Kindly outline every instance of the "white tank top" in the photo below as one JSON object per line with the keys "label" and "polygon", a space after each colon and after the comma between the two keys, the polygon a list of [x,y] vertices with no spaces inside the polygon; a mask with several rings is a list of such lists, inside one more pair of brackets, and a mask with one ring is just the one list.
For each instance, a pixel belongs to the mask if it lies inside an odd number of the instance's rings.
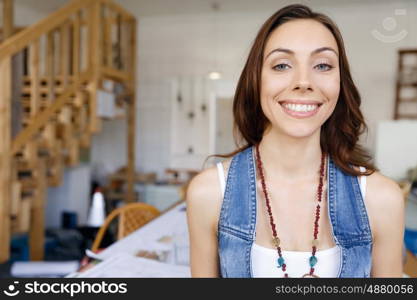
{"label": "white tank top", "polygon": [[[284,273],[281,268],[277,268],[277,262],[278,254],[276,249],[260,246],[254,242],[251,251],[251,260],[253,277],[284,277]],[[340,267],[341,259],[340,254],[340,247],[337,245],[334,247],[322,250],[318,250],[315,255],[318,261],[315,267],[314,274],[320,277],[337,277]],[[309,263],[309,259],[311,255],[311,251],[306,252],[302,251],[284,251],[283,249],[282,254],[288,266],[287,271],[289,277],[300,277],[309,272],[310,268]],[[226,184],[226,178],[222,163],[217,163],[217,167],[222,194],[223,198]],[[360,188],[363,199],[365,199],[366,183],[366,176],[360,176]],[[365,171],[365,167],[360,167],[361,172]]]}

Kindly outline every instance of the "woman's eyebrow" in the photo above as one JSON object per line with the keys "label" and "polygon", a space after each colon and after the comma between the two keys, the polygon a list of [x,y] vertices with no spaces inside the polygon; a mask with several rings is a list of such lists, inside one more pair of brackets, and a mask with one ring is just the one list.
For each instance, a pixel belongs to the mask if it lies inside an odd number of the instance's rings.
{"label": "woman's eyebrow", "polygon": [[[292,55],[294,55],[294,51],[290,50],[291,49],[281,48],[277,48],[273,50],[265,57],[265,61],[272,53],[277,52],[281,52],[286,53]],[[311,54],[312,55],[325,51],[330,51],[334,52],[338,57],[338,55],[337,51],[330,47],[321,47],[312,51]]]}

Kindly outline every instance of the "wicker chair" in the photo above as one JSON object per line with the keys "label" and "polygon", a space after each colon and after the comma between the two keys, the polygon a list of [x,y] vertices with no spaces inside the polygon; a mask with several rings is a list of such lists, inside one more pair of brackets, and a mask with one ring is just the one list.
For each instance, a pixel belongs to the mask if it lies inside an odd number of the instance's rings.
{"label": "wicker chair", "polygon": [[150,221],[156,217],[160,215],[159,210],[153,206],[145,203],[131,203],[116,209],[112,211],[106,219],[104,223],[100,228],[97,234],[91,249],[93,252],[97,252],[104,235],[110,224],[116,217],[119,217],[118,229],[117,238],[118,240],[128,235]]}

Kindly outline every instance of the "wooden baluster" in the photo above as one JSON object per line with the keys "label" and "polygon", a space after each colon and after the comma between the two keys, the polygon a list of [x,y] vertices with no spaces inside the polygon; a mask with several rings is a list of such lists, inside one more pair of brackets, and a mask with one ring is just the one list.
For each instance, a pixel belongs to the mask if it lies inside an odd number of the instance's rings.
{"label": "wooden baluster", "polygon": [[14,31],[14,9],[13,5],[14,5],[13,0],[3,0],[3,40],[7,39],[8,38],[13,35]]}
{"label": "wooden baluster", "polygon": [[62,144],[64,148],[68,148],[70,143],[71,136],[71,132],[69,128],[71,124],[71,109],[69,105],[65,105],[61,110],[59,114],[58,115],[59,132],[58,137],[62,140]]}
{"label": "wooden baluster", "polygon": [[30,226],[29,233],[29,239],[30,259],[37,261],[43,260],[44,256],[45,234],[44,235],[45,225],[44,215],[45,205],[46,191],[47,187],[46,174],[46,165],[44,160],[39,160],[38,166],[35,171],[35,177],[37,181],[37,187],[35,191],[31,208]]}
{"label": "wooden baluster", "polygon": [[100,120],[97,115],[97,93],[99,84],[101,63],[102,63],[102,37],[100,28],[101,28],[102,17],[101,12],[101,4],[99,1],[95,1],[90,7],[89,16],[89,23],[88,27],[89,35],[89,67],[93,74],[93,78],[88,88],[90,93],[89,101],[90,123],[90,132],[95,133],[99,131],[101,126],[100,124]]}
{"label": "wooden baluster", "polygon": [[[32,190],[33,197],[25,200],[22,213],[23,214],[22,218],[27,218],[28,209],[30,209],[30,214],[29,221],[31,225],[29,228],[29,238],[30,258],[33,260],[42,260],[44,253],[44,208],[38,204],[40,203],[44,203],[46,195],[45,192],[45,176],[46,178],[45,162],[38,157],[38,136],[35,136],[27,143],[26,147],[28,154],[28,163],[32,171],[32,178],[35,184]],[[31,88],[30,99],[30,114],[31,120],[39,113],[41,104],[40,91],[40,77],[39,40],[35,40],[30,47],[29,58],[29,72]],[[28,225],[27,220],[22,219],[21,222],[21,226],[23,227]]]}
{"label": "wooden baluster", "polygon": [[[60,64],[61,86],[62,90],[65,90],[68,86],[68,79],[70,67],[70,45],[69,40],[70,36],[69,27],[69,23],[67,22],[61,26],[60,31]],[[61,136],[63,143],[64,148],[68,149],[72,147],[72,143],[74,143],[72,125],[71,119],[72,113],[72,103],[67,102],[70,104],[66,104],[62,109],[58,117],[58,119],[61,131]]]}
{"label": "wooden baluster", "polygon": [[104,46],[105,44],[104,51],[105,60],[104,63],[106,67],[113,68],[113,44],[112,40],[113,34],[112,35],[113,23],[113,14],[111,9],[107,6],[106,9],[106,16],[104,24]]}
{"label": "wooden baluster", "polygon": [[[76,92],[73,105],[74,117],[75,124],[73,124],[73,136],[70,145],[68,163],[71,167],[79,163],[79,157],[80,137],[83,133],[80,126],[80,113],[84,106],[83,103],[83,96],[80,90]],[[80,22],[81,16],[79,11],[74,17],[72,26],[73,30],[72,41],[72,71],[73,83],[79,78],[80,72]]]}
{"label": "wooden baluster", "polygon": [[80,71],[82,72],[88,70],[89,66],[89,57],[88,59],[89,51],[89,32],[88,34],[89,26],[89,20],[88,22],[89,11],[85,9],[81,11],[80,12]]}
{"label": "wooden baluster", "polygon": [[[90,147],[91,141],[91,136],[89,128],[89,122],[88,117],[89,119],[89,114],[88,110],[89,108],[87,104],[84,104],[80,112],[80,127],[82,130],[81,138],[80,142],[80,146],[86,148]],[[84,93],[83,92],[83,97],[85,98],[89,97],[89,95]],[[87,102],[89,101],[84,101]]]}
{"label": "wooden baluster", "polygon": [[35,116],[39,111],[41,103],[40,86],[40,62],[39,47],[40,45],[39,40],[37,40],[31,44],[29,51],[29,63],[30,85],[31,83],[30,90],[31,88],[30,113],[31,117]]}
{"label": "wooden baluster", "polygon": [[15,159],[13,160],[12,160],[11,185],[12,183],[11,190],[12,188],[11,197],[11,208],[10,212],[11,218],[11,223],[12,233],[15,232],[21,232],[21,229],[19,225],[19,221],[21,217],[21,213],[20,215],[21,209],[21,186],[22,186],[17,177],[17,160]]}
{"label": "wooden baluster", "polygon": [[11,185],[11,156],[10,154],[11,146],[11,83],[11,56],[4,58],[0,61],[0,138],[0,209],[0,262],[4,262],[8,260],[10,255],[10,207]]}
{"label": "wooden baluster", "polygon": [[47,85],[48,87],[47,98],[48,102],[52,102],[55,98],[55,78],[56,74],[55,67],[55,31],[52,31],[48,33],[47,38],[47,47],[46,68]]}
{"label": "wooden baluster", "polygon": [[80,108],[73,107],[72,110],[72,116],[71,125],[73,134],[70,141],[68,155],[68,159],[67,164],[70,166],[74,166],[78,164],[79,162],[80,139],[82,132],[80,129]]}
{"label": "wooden baluster", "polygon": [[[56,128],[56,120],[51,120],[45,125],[44,135],[49,153],[51,163],[49,164],[51,171],[51,176],[52,177],[48,178],[51,185],[56,186],[60,184],[62,173],[62,166],[58,163],[62,161],[61,156],[61,144],[57,141],[56,136],[57,135]],[[56,52],[55,49],[55,31],[50,31],[47,36],[47,49],[46,66],[47,88],[47,101],[50,105],[55,99],[56,76],[55,57]]]}
{"label": "wooden baluster", "polygon": [[119,70],[121,70],[123,69],[122,50],[122,25],[121,27],[122,21],[122,16],[119,14],[116,15],[115,24],[117,32],[117,53],[116,55],[117,59],[117,63],[115,67],[116,68]]}
{"label": "wooden baluster", "polygon": [[51,158],[50,163],[52,173],[52,177],[48,178],[48,181],[49,185],[57,187],[61,184],[63,171],[64,162],[63,161],[63,156],[61,150],[63,146],[61,140],[57,139],[55,141],[55,145],[51,154]]}
{"label": "wooden baluster", "polygon": [[[73,28],[72,33],[72,71],[73,83],[78,78],[80,74],[81,52],[81,33],[80,35],[81,15],[79,11],[75,16],[72,24]],[[79,108],[83,103],[83,98],[80,91],[76,93],[74,101],[74,105]]]}
{"label": "wooden baluster", "polygon": [[[35,40],[31,45],[29,49],[29,69],[30,91],[30,103],[29,126],[33,119],[38,113],[40,110],[41,103],[40,86],[40,57],[39,53],[40,45],[39,40]],[[24,154],[30,168],[36,168],[37,161],[38,157],[38,144],[36,139],[33,138],[26,144]]]}
{"label": "wooden baluster", "polygon": [[18,219],[17,220],[17,228],[18,232],[25,233],[29,232],[30,228],[31,210],[31,205],[33,201],[33,197],[31,196],[29,197],[23,197],[20,202]]}
{"label": "wooden baluster", "polygon": [[70,60],[71,59],[70,54],[70,42],[69,38],[70,38],[69,24],[67,21],[65,24],[61,26],[60,31],[60,65],[61,85],[63,90],[66,88],[69,82]]}
{"label": "wooden baluster", "polygon": [[121,20],[121,50],[121,62],[122,70],[127,71],[127,72],[131,69],[129,66],[131,62],[129,56],[130,49],[131,45],[130,33],[131,25],[130,27],[127,19],[123,18]]}
{"label": "wooden baluster", "polygon": [[135,133],[136,125],[135,127],[136,119],[136,76],[135,72],[136,66],[136,22],[134,19],[130,21],[131,27],[129,38],[130,51],[131,55],[131,61],[128,68],[129,68],[130,80],[128,84],[129,103],[126,107],[127,111],[127,124],[128,128],[127,143],[127,190],[126,201],[131,202],[135,201],[134,183],[135,181]]}

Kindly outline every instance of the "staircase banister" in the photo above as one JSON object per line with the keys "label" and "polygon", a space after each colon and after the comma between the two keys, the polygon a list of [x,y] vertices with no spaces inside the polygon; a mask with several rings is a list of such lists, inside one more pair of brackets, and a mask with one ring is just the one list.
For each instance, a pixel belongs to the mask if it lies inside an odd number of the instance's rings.
{"label": "staircase banister", "polygon": [[69,3],[35,24],[26,28],[4,41],[0,46],[0,61],[7,57],[17,53],[47,32],[48,32],[66,22],[69,17],[81,9],[88,7],[92,2],[100,0],[71,0]]}

